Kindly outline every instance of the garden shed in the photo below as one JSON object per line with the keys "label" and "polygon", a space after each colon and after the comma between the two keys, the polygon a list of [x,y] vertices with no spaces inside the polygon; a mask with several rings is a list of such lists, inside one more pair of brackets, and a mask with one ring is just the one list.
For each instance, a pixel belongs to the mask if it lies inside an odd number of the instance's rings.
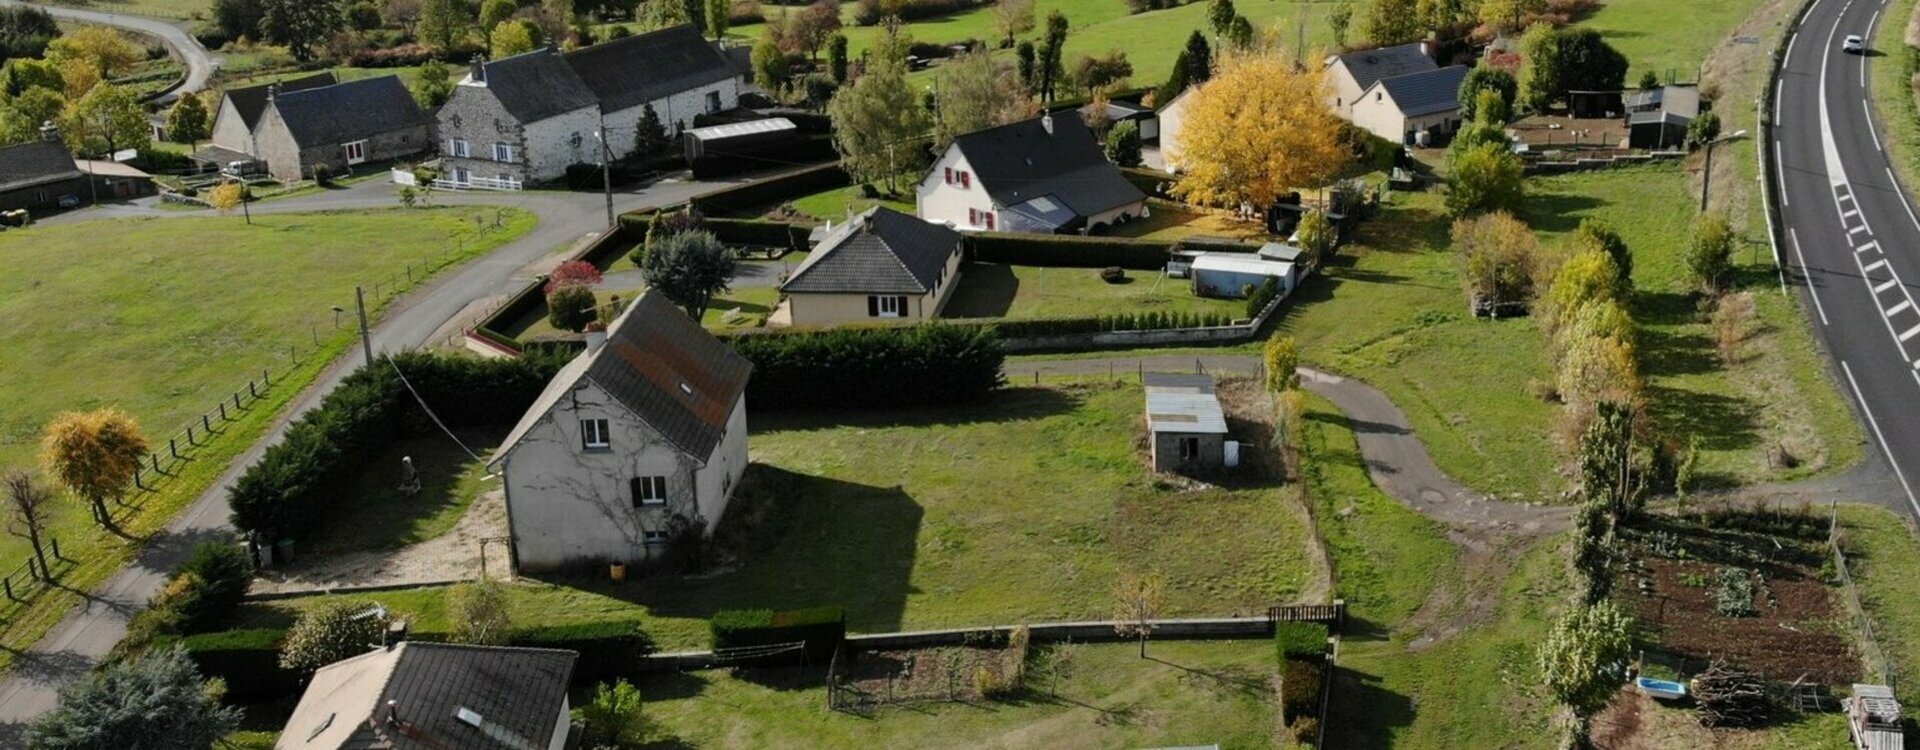
{"label": "garden shed", "polygon": [[1258,288],[1270,279],[1278,279],[1278,295],[1283,297],[1290,293],[1296,280],[1295,263],[1269,259],[1243,253],[1202,253],[1194,258],[1191,268],[1195,295],[1228,298],[1246,298],[1249,288]]}
{"label": "garden shed", "polygon": [[1207,374],[1147,373],[1143,375],[1146,412],[1152,468],[1157,472],[1215,472],[1227,465],[1227,428],[1223,411],[1217,397],[1213,378]]}
{"label": "garden shed", "polygon": [[1904,735],[1901,716],[1901,706],[1887,685],[1853,684],[1852,688],[1853,696],[1845,701],[1850,733],[1854,744],[1860,750],[1901,750],[1904,746]]}

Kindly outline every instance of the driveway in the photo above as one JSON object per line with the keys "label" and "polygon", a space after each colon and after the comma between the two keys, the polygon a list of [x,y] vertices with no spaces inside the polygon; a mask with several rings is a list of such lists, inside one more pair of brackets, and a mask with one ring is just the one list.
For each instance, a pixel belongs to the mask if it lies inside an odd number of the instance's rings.
{"label": "driveway", "polygon": [[[287,423],[314,408],[348,374],[363,365],[357,347],[332,364],[257,443],[236,459],[212,486],[162,532],[149,539],[134,561],[92,592],[35,646],[16,656],[14,669],[0,682],[0,747],[24,747],[24,725],[57,704],[57,687],[84,675],[124,637],[129,617],[143,607],[198,541],[233,539],[226,496],[240,473],[283,437]],[[457,193],[442,191],[435,194],[436,204],[514,206],[537,214],[540,223],[521,238],[432,281],[396,301],[371,332],[375,353],[404,351],[432,344],[440,331],[477,301],[513,293],[527,281],[523,269],[604,229],[605,209],[601,195],[537,191],[514,193]],[[252,209],[257,214],[398,207],[392,184],[371,181],[344,188],[270,202]],[[679,204],[696,195],[764,174],[727,181],[699,182],[667,180],[615,195],[616,212]],[[207,215],[202,212],[166,211],[132,204],[91,208],[50,219],[48,223],[72,223],[149,215],[161,219]]]}
{"label": "driveway", "polygon": [[160,19],[10,0],[0,0],[0,5],[29,5],[43,9],[58,19],[112,26],[139,32],[161,38],[188,67],[188,73],[184,84],[165,94],[157,97],[155,101],[166,103],[177,99],[180,94],[196,92],[205,89],[218,66],[214,56],[189,33],[181,27]]}

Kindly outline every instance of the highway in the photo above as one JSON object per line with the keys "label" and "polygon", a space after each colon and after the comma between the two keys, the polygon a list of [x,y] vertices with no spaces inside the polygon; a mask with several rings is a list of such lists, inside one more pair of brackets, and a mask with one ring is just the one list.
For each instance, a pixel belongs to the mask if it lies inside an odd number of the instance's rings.
{"label": "highway", "polygon": [[1920,518],[1914,487],[1920,480],[1920,421],[1915,418],[1920,399],[1920,307],[1913,283],[1920,280],[1920,219],[1892,168],[1869,95],[1870,65],[1895,64],[1875,51],[1857,55],[1840,49],[1847,35],[1861,35],[1870,41],[1879,23],[1905,24],[1905,18],[1883,18],[1884,0],[1817,0],[1790,39],[1777,85],[1771,149],[1780,171],[1779,191],[1769,197],[1780,211],[1779,249],[1784,266],[1812,315],[1814,330],[1834,362],[1842,388],[1858,407],[1872,442],[1898,481],[1898,497],[1857,499],[1883,502]]}

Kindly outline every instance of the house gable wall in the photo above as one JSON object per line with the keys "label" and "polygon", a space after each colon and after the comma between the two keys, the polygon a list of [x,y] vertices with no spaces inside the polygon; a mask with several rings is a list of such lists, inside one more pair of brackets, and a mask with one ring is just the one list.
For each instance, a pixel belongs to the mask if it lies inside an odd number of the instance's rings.
{"label": "house gable wall", "polygon": [[[442,173],[450,180],[455,169],[466,169],[473,177],[507,177],[532,182],[547,182],[563,178],[568,165],[597,160],[594,135],[600,124],[598,105],[579,109],[532,123],[522,123],[514,118],[487,87],[461,83],[438,113],[438,147],[445,156]],[[511,163],[493,160],[493,148],[498,142],[513,146],[516,158]],[[453,158],[448,144],[456,138],[470,143],[469,158]],[[577,133],[579,146],[573,145]]]}
{"label": "house gable wall", "polygon": [[[956,171],[973,171],[964,154],[957,145],[950,145],[926,174],[916,188],[916,212],[919,218],[930,222],[945,223],[960,229],[984,229],[983,225],[969,223],[969,209],[982,213],[996,212],[996,208],[978,174],[973,174],[970,188],[945,184],[945,170],[950,168]],[[1004,222],[996,215],[995,228],[1004,227]]]}
{"label": "house gable wall", "polygon": [[284,121],[274,107],[269,106],[262,115],[254,136],[256,148],[253,155],[265,162],[268,172],[276,179],[283,181],[295,181],[301,179],[305,171],[301,162],[301,149],[295,142]]}
{"label": "house gable wall", "polygon": [[791,324],[797,326],[828,326],[852,323],[866,323],[928,320],[937,317],[951,298],[958,284],[963,255],[958,243],[947,260],[943,280],[937,288],[925,294],[910,296],[902,318],[879,319],[869,315],[868,295],[863,293],[816,293],[794,292],[787,293]]}
{"label": "house gable wall", "polygon": [[[670,137],[695,126],[694,117],[708,113],[707,93],[719,93],[720,109],[731,109],[737,106],[741,88],[737,77],[723,80],[650,101]],[[615,158],[624,158],[632,153],[636,144],[632,135],[645,110],[645,104],[606,114],[606,125],[610,133],[618,134],[610,145]]]}
{"label": "house gable wall", "polygon": [[[1181,433],[1153,433],[1151,442],[1153,470],[1157,472],[1204,473],[1218,471],[1224,467],[1224,444],[1226,436],[1218,433],[1185,434]],[[1199,442],[1198,458],[1185,462],[1180,461],[1179,443],[1180,438],[1197,438]]]}
{"label": "house gable wall", "polygon": [[250,155],[256,154],[253,135],[246,127],[231,99],[223,97],[215,118],[211,134],[211,140],[214,145]]}

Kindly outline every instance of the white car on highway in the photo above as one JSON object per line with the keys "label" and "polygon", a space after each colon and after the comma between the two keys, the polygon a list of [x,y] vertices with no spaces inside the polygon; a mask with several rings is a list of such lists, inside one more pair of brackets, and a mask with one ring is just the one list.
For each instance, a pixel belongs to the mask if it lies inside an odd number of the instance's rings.
{"label": "white car on highway", "polygon": [[1844,52],[1854,54],[1859,54],[1864,53],[1865,49],[1863,37],[1859,35],[1848,35],[1844,40],[1842,46]]}

